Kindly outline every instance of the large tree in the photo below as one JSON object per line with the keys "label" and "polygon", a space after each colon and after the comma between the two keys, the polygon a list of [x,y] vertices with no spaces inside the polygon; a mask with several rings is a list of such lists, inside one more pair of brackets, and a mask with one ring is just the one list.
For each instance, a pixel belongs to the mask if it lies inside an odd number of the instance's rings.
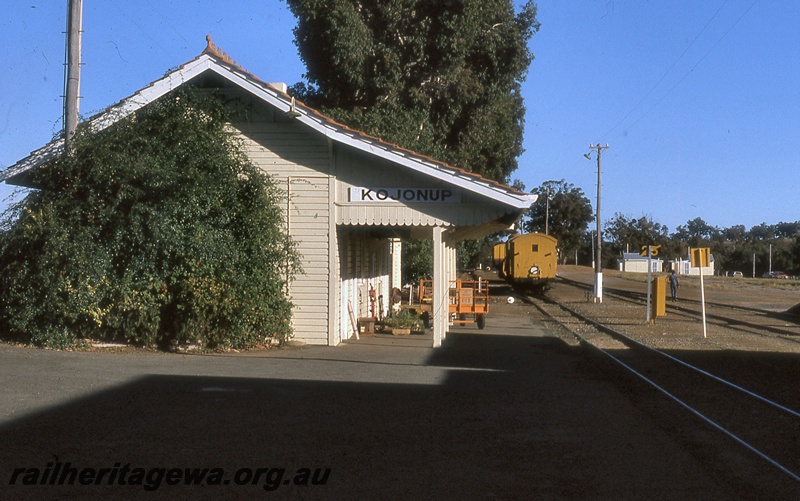
{"label": "large tree", "polygon": [[668,235],[668,228],[653,220],[651,216],[647,215],[637,218],[619,213],[616,213],[605,225],[604,231],[605,239],[609,241],[612,254],[617,257],[623,252],[641,252],[642,247],[647,245],[662,246],[659,256],[668,259],[672,258],[677,249],[670,241]]}
{"label": "large tree", "polygon": [[721,233],[718,228],[708,225],[703,219],[699,217],[689,221],[684,225],[678,226],[674,235],[683,245],[687,245],[693,247],[707,247],[711,241],[719,240]]}
{"label": "large tree", "polygon": [[295,30],[295,40],[307,69],[306,82],[293,86],[292,92],[301,99],[348,125],[402,146],[502,182],[507,182],[521,152],[525,111],[520,88],[533,57],[527,43],[538,29],[535,4],[530,0],[515,13],[511,0],[447,0],[440,2],[425,0],[285,0],[299,22]]}
{"label": "large tree", "polygon": [[229,118],[220,100],[195,98],[192,94],[179,92],[154,103],[99,134],[79,129],[72,152],[33,173],[41,190],[34,191],[7,212],[0,228],[0,332],[6,337],[60,349],[78,343],[82,338],[123,339],[147,345],[192,341],[210,347],[249,347],[271,336],[283,342],[290,336],[291,303],[285,298],[285,287],[299,261],[284,227],[277,188],[247,159],[226,128]]}
{"label": "large tree", "polygon": [[573,254],[581,245],[581,236],[586,230],[589,224],[593,219],[591,203],[581,189],[563,180],[557,181],[547,181],[530,191],[539,195],[537,202],[526,213],[526,218],[523,224],[523,229],[528,232],[546,232],[559,240],[558,248],[563,261]]}

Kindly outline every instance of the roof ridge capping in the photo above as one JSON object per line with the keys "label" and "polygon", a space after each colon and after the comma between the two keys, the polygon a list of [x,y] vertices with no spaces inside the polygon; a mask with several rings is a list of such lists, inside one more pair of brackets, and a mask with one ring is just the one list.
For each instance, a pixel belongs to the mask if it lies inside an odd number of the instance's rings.
{"label": "roof ridge capping", "polygon": [[201,54],[209,54],[214,56],[244,72],[251,74],[250,72],[246,70],[239,64],[234,60],[227,53],[222,50],[220,46],[213,43],[211,35],[207,33],[206,37],[207,45]]}
{"label": "roof ridge capping", "polygon": [[226,63],[243,72],[252,78],[267,85],[284,94],[288,94],[288,85],[284,82],[265,82],[248,70],[245,69],[228,55],[227,53],[223,51],[219,45],[213,43],[211,35],[207,33],[206,37],[207,45],[200,55],[210,55],[217,58]]}
{"label": "roof ridge capping", "polygon": [[[328,123],[334,124],[361,137],[378,142],[385,146],[395,150],[398,155],[402,151],[415,157],[420,160],[431,162],[442,167],[456,171],[455,175],[465,175],[476,181],[485,183],[530,200],[535,200],[530,194],[517,189],[505,183],[487,178],[478,173],[461,168],[390,142],[382,138],[371,135],[363,131],[353,129],[330,118],[302,103],[297,103]],[[213,43],[211,35],[206,35],[207,46],[201,54],[207,54],[217,58],[233,66],[259,82],[263,83],[289,97],[287,85],[282,82],[265,82],[251,72],[243,68],[217,45]],[[291,105],[292,109],[296,106],[294,98]]]}

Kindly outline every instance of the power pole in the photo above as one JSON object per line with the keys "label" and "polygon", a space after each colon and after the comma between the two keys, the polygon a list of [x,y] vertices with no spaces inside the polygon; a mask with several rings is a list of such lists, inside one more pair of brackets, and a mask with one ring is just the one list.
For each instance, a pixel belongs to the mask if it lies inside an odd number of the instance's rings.
{"label": "power pole", "polygon": [[549,187],[546,187],[546,224],[545,231],[546,235],[549,235]]}
{"label": "power pole", "polygon": [[[603,150],[609,148],[608,143],[604,146],[597,144],[598,145],[590,144],[590,149],[596,150],[597,170],[597,192],[596,215],[596,222],[597,242],[596,249],[594,298],[595,302],[602,303],[602,293],[603,285],[601,253],[602,243],[601,221],[600,217],[601,211],[601,158]],[[591,158],[589,153],[584,155],[587,159]]]}
{"label": "power pole", "polygon": [[77,129],[79,117],[80,80],[82,23],[82,0],[69,0],[67,19],[67,51],[64,111],[65,135],[65,152],[69,152],[71,141]]}

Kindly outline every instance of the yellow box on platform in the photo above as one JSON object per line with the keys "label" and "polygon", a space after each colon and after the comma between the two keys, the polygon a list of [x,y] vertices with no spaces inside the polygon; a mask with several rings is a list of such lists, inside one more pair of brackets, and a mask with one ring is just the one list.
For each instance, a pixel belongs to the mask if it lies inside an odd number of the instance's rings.
{"label": "yellow box on platform", "polygon": [[666,293],[667,277],[665,276],[653,278],[650,285],[651,289],[651,320],[654,321],[656,317],[662,316],[666,316]]}

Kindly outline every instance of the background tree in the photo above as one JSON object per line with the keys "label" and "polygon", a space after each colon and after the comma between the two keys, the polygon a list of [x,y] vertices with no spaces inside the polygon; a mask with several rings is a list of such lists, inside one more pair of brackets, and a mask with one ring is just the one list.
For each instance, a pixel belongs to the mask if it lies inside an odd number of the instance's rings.
{"label": "background tree", "polygon": [[779,222],[775,227],[775,236],[778,238],[793,238],[798,235],[800,235],[800,221],[790,223],[788,222]]}
{"label": "background tree", "polygon": [[404,284],[418,284],[420,279],[428,279],[432,277],[433,269],[432,246],[431,240],[415,239],[412,239],[403,241],[402,252],[402,278]]}
{"label": "background tree", "polygon": [[787,274],[788,272],[795,276],[800,276],[800,231],[798,231],[793,240],[794,240],[790,250],[791,261],[791,265],[786,267]]}
{"label": "background tree", "polygon": [[[525,110],[521,94],[521,86],[533,57],[527,43],[538,29],[535,4],[529,0],[515,13],[511,0],[467,0],[436,2],[415,0],[285,0],[298,21],[294,33],[300,56],[306,66],[305,81],[295,84],[290,91],[293,95],[342,123],[436,159],[504,183],[517,167],[517,158],[521,155]],[[408,241],[404,251],[404,282],[415,282],[421,276],[430,277],[430,257],[413,255],[419,252],[428,252],[430,244]],[[485,244],[460,244],[458,251],[460,264],[473,265],[480,260],[480,250]]]}
{"label": "background tree", "polygon": [[771,239],[775,238],[776,234],[774,225],[769,225],[763,222],[761,224],[753,227],[749,231],[749,236],[753,239],[757,241],[768,241]]}
{"label": "background tree", "polygon": [[3,216],[0,248],[0,332],[14,339],[57,348],[71,346],[83,339],[124,339],[146,345],[175,341],[199,343],[208,347],[249,347],[271,336],[283,342],[290,336],[291,303],[285,297],[285,287],[299,265],[293,244],[285,232],[277,188],[249,161],[224,127],[229,117],[220,101],[209,97],[202,101],[186,91],[151,104],[100,134],[79,129],[73,153],[35,171],[35,183],[43,188],[32,192]]}
{"label": "background tree", "polygon": [[789,223],[781,222],[774,225],[763,223],[753,227],[749,230],[746,241],[747,254],[741,257],[752,265],[753,255],[756,255],[756,269],[759,276],[770,271],[784,271],[790,274],[800,274],[800,256],[797,252],[796,242],[800,235],[800,222]]}
{"label": "background tree", "polygon": [[712,240],[718,240],[720,231],[718,228],[709,225],[702,219],[698,217],[692,220],[688,221],[686,225],[678,226],[675,233],[675,237],[680,240],[681,243],[691,247],[708,247]]}
{"label": "background tree", "polygon": [[728,228],[722,229],[722,235],[725,240],[731,242],[743,242],[747,237],[747,231],[744,225],[735,225]]}
{"label": "background tree", "polygon": [[296,84],[291,90],[297,97],[347,125],[440,160],[505,183],[517,166],[517,157],[521,154],[525,111],[520,89],[533,57],[527,43],[539,27],[534,3],[528,0],[516,14],[511,0],[468,0],[437,2],[417,0],[285,0],[298,21],[294,34],[300,55],[306,66],[305,83]]}
{"label": "background tree", "polygon": [[800,274],[800,257],[796,249],[795,242],[800,236],[800,222],[783,222],[773,225],[762,223],[747,230],[742,224],[720,229],[709,225],[699,217],[679,227],[676,232],[670,235],[671,245],[679,251],[675,255],[685,258],[688,247],[709,247],[714,255],[716,270],[721,273],[741,271],[748,275],[755,268],[757,277],[770,270],[770,254],[771,256],[771,269],[785,271],[791,274]]}
{"label": "background tree", "polygon": [[586,232],[589,223],[594,220],[591,204],[581,189],[563,180],[557,181],[547,181],[530,191],[539,195],[537,201],[527,212],[522,228],[527,232],[545,232],[548,209],[548,204],[547,200],[549,195],[549,234],[557,239],[561,261],[566,262],[581,245],[581,235]]}
{"label": "background tree", "polygon": [[[741,271],[745,272],[751,269],[752,265],[752,246],[746,228],[742,225],[736,225],[731,227],[721,229],[719,233],[720,244],[715,244],[715,261],[719,259],[719,263],[715,262],[715,266],[716,270],[723,273],[727,271]],[[742,267],[741,265],[749,261],[749,266]]]}
{"label": "background tree", "polygon": [[640,253],[642,246],[649,245],[661,245],[662,249],[659,255],[664,256],[671,255],[672,251],[668,234],[668,228],[653,220],[651,216],[647,215],[637,218],[617,213],[605,223],[604,234],[610,245],[611,254],[616,257],[620,257],[623,252],[633,252]]}

